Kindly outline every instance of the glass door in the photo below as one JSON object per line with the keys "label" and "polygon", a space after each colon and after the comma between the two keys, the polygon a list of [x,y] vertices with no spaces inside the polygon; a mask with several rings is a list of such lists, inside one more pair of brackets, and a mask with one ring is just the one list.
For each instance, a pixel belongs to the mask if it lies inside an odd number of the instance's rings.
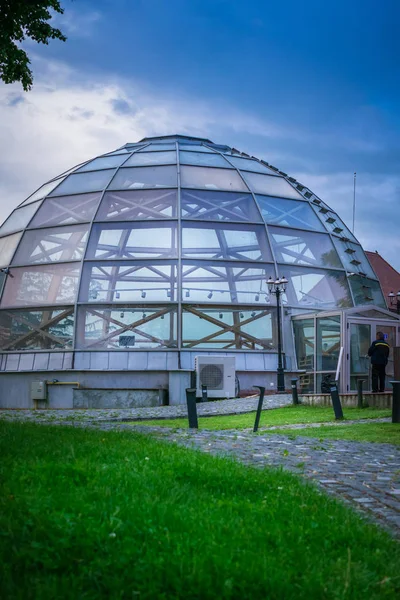
{"label": "glass door", "polygon": [[396,327],[394,326],[386,325],[377,323],[373,325],[375,329],[373,339],[376,339],[376,333],[379,331],[383,333],[385,341],[389,344],[390,348],[388,363],[386,367],[386,390],[391,389],[389,382],[390,380],[394,379],[394,370],[393,351],[393,347],[396,346]]}
{"label": "glass door", "polygon": [[353,323],[349,322],[349,346],[350,380],[350,391],[357,391],[357,381],[361,379],[365,380],[363,389],[367,391],[371,389],[370,374],[370,360],[367,355],[371,342],[371,325],[363,323]]}

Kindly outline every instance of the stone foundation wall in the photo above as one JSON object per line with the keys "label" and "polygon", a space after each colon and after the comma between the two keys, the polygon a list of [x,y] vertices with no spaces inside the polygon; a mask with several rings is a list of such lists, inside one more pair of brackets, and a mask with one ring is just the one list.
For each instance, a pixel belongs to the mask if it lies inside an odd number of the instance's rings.
{"label": "stone foundation wall", "polygon": [[[386,408],[391,409],[392,405],[392,393],[389,392],[374,394],[366,392],[367,393],[363,393],[363,402],[364,406],[380,408]],[[330,394],[299,394],[299,399],[302,404],[316,406],[332,406],[331,398]],[[340,399],[343,407],[357,407],[357,393],[345,393],[340,395]]]}

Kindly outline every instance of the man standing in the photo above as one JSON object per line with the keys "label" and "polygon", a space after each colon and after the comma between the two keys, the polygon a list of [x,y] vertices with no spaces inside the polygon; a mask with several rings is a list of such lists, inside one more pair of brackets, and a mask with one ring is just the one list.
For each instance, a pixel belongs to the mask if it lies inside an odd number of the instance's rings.
{"label": "man standing", "polygon": [[372,393],[385,392],[385,368],[387,364],[390,350],[389,344],[385,341],[383,332],[377,332],[376,339],[369,348],[368,352],[368,356],[371,357],[372,373]]}

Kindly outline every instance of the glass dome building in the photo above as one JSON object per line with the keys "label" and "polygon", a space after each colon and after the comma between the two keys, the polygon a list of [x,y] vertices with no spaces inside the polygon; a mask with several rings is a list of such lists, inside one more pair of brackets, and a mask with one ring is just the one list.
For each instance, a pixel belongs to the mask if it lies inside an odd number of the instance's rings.
{"label": "glass dome building", "polygon": [[[282,300],[283,344],[288,374],[298,371],[294,336],[299,334],[299,320],[293,328],[292,317],[306,313],[370,306],[386,308],[380,285],[360,244],[338,215],[308,188],[275,167],[228,146],[216,144],[204,139],[176,135],[167,137],[147,138],[81,164],[44,184],[16,208],[0,228],[0,372],[25,375],[14,382],[24,406],[30,403],[27,383],[45,377],[78,382],[84,387],[152,389],[167,389],[176,386],[176,377],[193,369],[194,357],[202,353],[236,355],[236,367],[242,387],[252,387],[256,372],[271,384],[276,370],[277,331],[275,298],[268,293],[267,278],[285,276],[289,282]],[[61,391],[54,399],[55,405],[71,404],[71,396]]]}

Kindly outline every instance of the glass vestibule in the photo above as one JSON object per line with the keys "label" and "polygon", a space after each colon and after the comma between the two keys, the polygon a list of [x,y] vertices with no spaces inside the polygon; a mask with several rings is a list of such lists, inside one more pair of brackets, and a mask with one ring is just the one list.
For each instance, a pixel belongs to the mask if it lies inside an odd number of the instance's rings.
{"label": "glass vestibule", "polygon": [[378,331],[383,333],[391,348],[386,372],[387,376],[386,387],[390,389],[389,381],[393,378],[393,347],[400,344],[400,319],[387,311],[375,306],[362,309],[362,307],[329,313],[324,311],[317,313],[293,317],[293,331],[296,357],[298,370],[304,372],[299,375],[300,390],[304,393],[317,393],[326,392],[326,388],[323,384],[329,379],[334,380],[338,366],[341,347],[343,351],[339,372],[340,392],[356,391],[358,379],[364,379],[364,390],[371,390],[370,358],[367,356],[368,350]]}

